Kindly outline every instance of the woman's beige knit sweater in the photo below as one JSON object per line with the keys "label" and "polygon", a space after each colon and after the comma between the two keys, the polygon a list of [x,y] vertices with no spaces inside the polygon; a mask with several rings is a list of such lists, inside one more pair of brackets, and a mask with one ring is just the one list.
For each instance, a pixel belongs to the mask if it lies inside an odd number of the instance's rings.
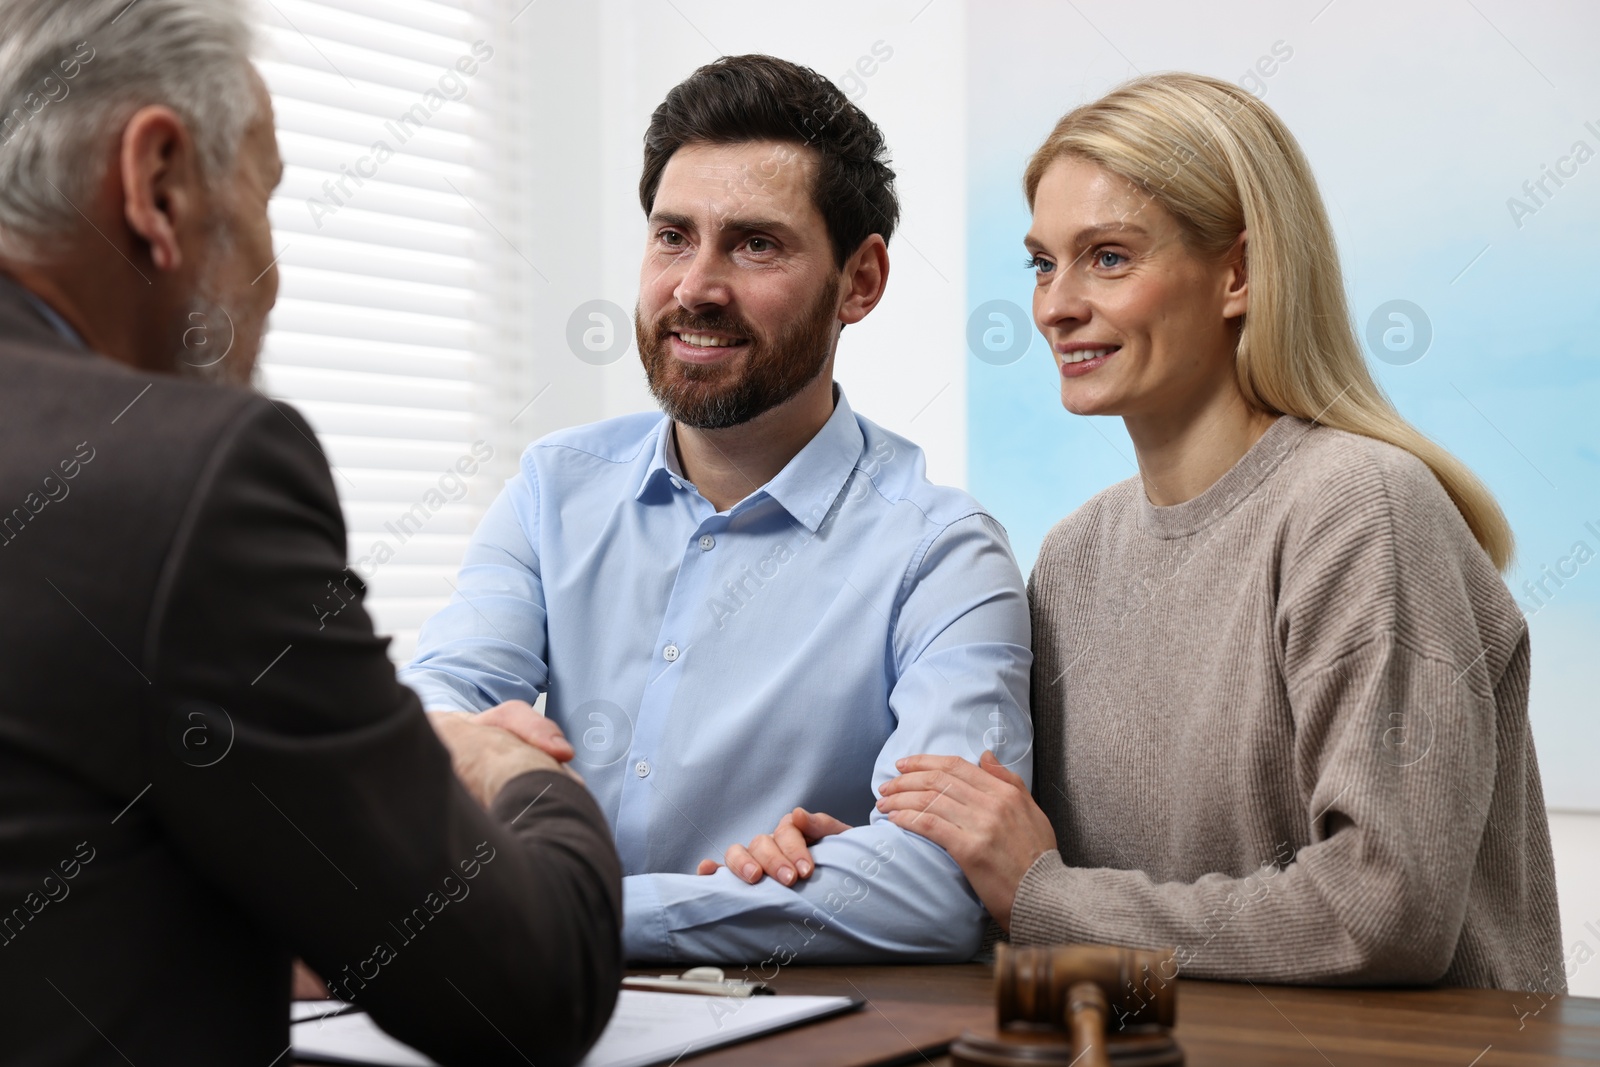
{"label": "woman's beige knit sweater", "polygon": [[1283,416],[1209,491],[1180,506],[1154,507],[1136,477],[1103,491],[1058,525],[1047,538],[1032,576],[1036,796],[1057,830],[1059,849],[1042,855],[1019,885],[1010,927],[1014,942],[1092,941],[1177,949],[1176,963],[1189,976],[1301,983],[1434,983],[1554,992],[1565,990],[1550,839],[1528,719],[1529,647],[1525,619],[1436,477],[1410,453],[1369,439]]}

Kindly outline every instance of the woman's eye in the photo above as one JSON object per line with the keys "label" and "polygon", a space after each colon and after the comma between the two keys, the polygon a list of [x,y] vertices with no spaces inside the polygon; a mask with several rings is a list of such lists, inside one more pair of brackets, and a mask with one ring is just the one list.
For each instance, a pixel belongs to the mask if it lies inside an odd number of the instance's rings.
{"label": "woman's eye", "polygon": [[1036,256],[1031,256],[1026,259],[1024,265],[1026,269],[1033,270],[1040,274],[1045,274],[1053,270],[1053,264],[1049,261]]}
{"label": "woman's eye", "polygon": [[[1107,250],[1101,250],[1095,254],[1095,261],[1097,265],[1108,269],[1120,266],[1125,257],[1119,253]],[[1107,262],[1107,257],[1109,257],[1115,262]]]}

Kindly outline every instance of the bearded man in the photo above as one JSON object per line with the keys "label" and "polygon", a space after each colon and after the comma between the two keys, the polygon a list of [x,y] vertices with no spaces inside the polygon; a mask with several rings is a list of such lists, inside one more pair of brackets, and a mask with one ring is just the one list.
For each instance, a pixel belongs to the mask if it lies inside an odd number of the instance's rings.
{"label": "bearded man", "polygon": [[[571,736],[579,769],[610,821],[624,865],[624,951],[632,962],[710,960],[759,964],[763,975],[786,963],[970,959],[983,940],[984,909],[946,852],[878,817],[875,789],[895,774],[895,759],[925,751],[977,758],[986,747],[1024,777],[1031,774],[1029,617],[1023,583],[1003,532],[968,494],[928,482],[919,448],[854,413],[831,373],[840,330],[870,314],[884,293],[898,205],[881,131],[833,85],[810,70],[767,56],[737,56],[704,66],[667,95],[647,129],[640,197],[648,222],[635,324],[644,370],[661,409],[557,432],[535,443],[473,537],[452,603],[422,627],[417,657],[401,675],[431,710],[471,712],[546,695],[546,714]],[[810,848],[815,865],[788,860],[827,830],[806,809],[831,811],[855,824]]]}

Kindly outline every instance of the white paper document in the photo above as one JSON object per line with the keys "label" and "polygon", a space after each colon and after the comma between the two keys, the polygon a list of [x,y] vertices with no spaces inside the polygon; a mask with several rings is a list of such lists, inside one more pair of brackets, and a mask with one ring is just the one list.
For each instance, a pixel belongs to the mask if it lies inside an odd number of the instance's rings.
{"label": "white paper document", "polygon": [[[744,998],[653,992],[623,989],[611,1021],[580,1067],[648,1067],[856,1008],[861,1004],[847,997],[799,996],[759,996]],[[436,1067],[434,1061],[383,1033],[366,1013],[356,1011],[324,1018],[342,1006],[337,1001],[295,1002],[291,1012],[294,1057],[332,1063],[373,1065],[377,1067]],[[537,1049],[522,1051],[537,1061]]]}

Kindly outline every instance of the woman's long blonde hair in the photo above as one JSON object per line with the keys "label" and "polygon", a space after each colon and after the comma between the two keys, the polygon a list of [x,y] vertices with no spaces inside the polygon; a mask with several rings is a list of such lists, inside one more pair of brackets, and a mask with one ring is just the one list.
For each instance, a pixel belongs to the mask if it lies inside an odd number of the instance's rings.
{"label": "woman's long blonde hair", "polygon": [[1221,256],[1245,232],[1251,308],[1244,318],[1236,353],[1237,380],[1246,400],[1264,411],[1295,416],[1392,444],[1417,456],[1432,470],[1497,568],[1505,570],[1513,553],[1513,535],[1505,516],[1486,487],[1465,465],[1402,418],[1372,377],[1353,329],[1332,231],[1311,170],[1297,142],[1275,113],[1247,91],[1219,79],[1187,73],[1169,73],[1138,78],[1065,115],[1031,158],[1023,181],[1031,210],[1043,172],[1064,155],[1089,160],[1135,184],[1177,219],[1191,248],[1200,255]]}

